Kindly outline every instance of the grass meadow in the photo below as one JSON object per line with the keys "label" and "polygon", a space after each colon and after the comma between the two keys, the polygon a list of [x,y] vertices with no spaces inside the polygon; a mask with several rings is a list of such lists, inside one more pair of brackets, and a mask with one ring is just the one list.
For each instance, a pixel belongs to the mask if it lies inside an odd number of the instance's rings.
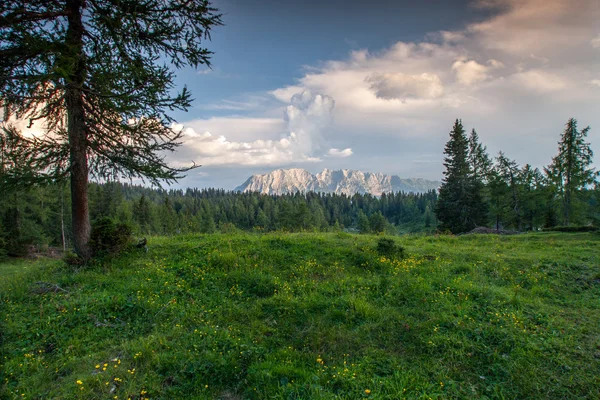
{"label": "grass meadow", "polygon": [[600,235],[596,233],[541,233],[510,236],[483,235],[390,237],[404,252],[378,246],[381,237],[340,233],[262,234],[238,233],[148,238],[148,252],[138,250],[79,269],[51,259],[8,261],[0,264],[0,398],[13,399],[399,399],[600,399]]}

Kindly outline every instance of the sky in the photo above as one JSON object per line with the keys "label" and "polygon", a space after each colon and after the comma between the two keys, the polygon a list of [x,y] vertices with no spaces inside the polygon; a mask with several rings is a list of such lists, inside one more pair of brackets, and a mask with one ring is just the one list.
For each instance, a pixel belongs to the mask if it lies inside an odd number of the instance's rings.
{"label": "sky", "polygon": [[592,126],[587,140],[600,158],[600,0],[543,0],[399,1],[312,0],[214,0],[213,5],[223,13],[224,26],[213,29],[212,40],[204,43],[213,53],[212,68],[178,70],[177,87],[187,85],[196,99],[188,112],[177,112],[175,129],[184,130],[184,144],[167,158],[175,166],[188,166],[192,160],[203,167],[191,171],[176,187],[214,187],[231,189],[243,183],[250,175],[282,168],[304,168],[311,172],[344,168],[399,175],[404,178],[442,179],[443,149],[455,119],[460,118],[468,131],[475,128],[491,156],[501,151],[521,165],[528,163],[538,168],[549,164],[568,118],[577,118],[580,128]]}

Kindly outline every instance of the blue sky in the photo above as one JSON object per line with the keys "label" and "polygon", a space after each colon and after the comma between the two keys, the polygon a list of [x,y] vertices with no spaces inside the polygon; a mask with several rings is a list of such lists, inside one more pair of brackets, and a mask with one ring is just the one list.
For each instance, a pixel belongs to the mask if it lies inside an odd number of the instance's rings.
{"label": "blue sky", "polygon": [[212,70],[179,70],[177,84],[189,86],[196,100],[188,112],[174,114],[185,134],[185,144],[168,158],[176,165],[184,165],[192,160],[202,165],[177,185],[233,189],[251,175],[279,168],[301,167],[313,172],[328,168],[348,168],[396,174],[405,177],[441,178],[443,148],[454,119],[461,118],[468,129],[475,127],[492,155],[501,150],[521,164],[528,163],[540,167],[550,162],[565,121],[574,116],[582,127],[590,124],[592,149],[598,149],[600,126],[600,25],[600,3],[596,0],[514,0],[439,1],[340,1],[226,0],[213,2],[223,13],[224,26],[215,28],[206,46],[214,52]]}

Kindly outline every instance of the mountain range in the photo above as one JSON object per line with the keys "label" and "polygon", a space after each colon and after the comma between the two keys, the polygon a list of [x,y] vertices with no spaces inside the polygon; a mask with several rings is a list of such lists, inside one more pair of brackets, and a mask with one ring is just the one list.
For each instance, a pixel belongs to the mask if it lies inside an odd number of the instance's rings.
{"label": "mountain range", "polygon": [[378,197],[383,193],[397,192],[401,191],[405,192],[422,193],[436,189],[440,186],[440,182],[414,178],[403,179],[395,175],[389,175],[381,173],[373,173],[347,169],[337,170],[325,169],[317,174],[313,174],[303,169],[295,168],[293,169],[279,169],[263,175],[254,175],[249,178],[241,185],[234,189],[235,191],[248,192],[258,192],[266,194],[285,194],[310,191],[352,195],[356,193],[369,193]]}

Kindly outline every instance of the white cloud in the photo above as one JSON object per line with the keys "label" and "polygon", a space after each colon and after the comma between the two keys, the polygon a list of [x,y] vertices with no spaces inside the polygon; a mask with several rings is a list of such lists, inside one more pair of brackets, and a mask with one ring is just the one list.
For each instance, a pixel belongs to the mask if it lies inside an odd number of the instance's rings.
{"label": "white cloud", "polygon": [[278,140],[256,140],[249,142],[238,142],[230,141],[224,136],[216,136],[207,131],[200,134],[190,128],[184,128],[184,147],[178,153],[177,160],[171,163],[177,166],[186,164],[187,160],[181,163],[184,154],[196,162],[205,166],[232,165],[257,166],[275,166],[301,162],[317,162],[322,160],[317,157],[312,157],[298,151],[299,144],[297,135],[293,133]]}
{"label": "white cloud", "polygon": [[593,38],[590,42],[590,44],[593,48],[600,49],[600,34],[595,38]]}
{"label": "white cloud", "polygon": [[286,123],[280,118],[247,117],[235,116],[229,116],[225,117],[214,117],[206,119],[197,119],[183,122],[186,128],[190,128],[197,132],[209,132],[227,136],[228,140],[236,142],[248,142],[260,138],[270,140],[278,140],[283,132],[286,130]]}
{"label": "white cloud", "polygon": [[[335,103],[330,96],[318,94],[314,95],[309,91],[303,91],[292,96],[289,105],[285,108],[283,120],[247,118],[215,118],[208,120],[196,120],[172,126],[174,130],[183,132],[184,144],[177,154],[177,160],[173,160],[174,165],[184,165],[189,159],[205,166],[230,165],[259,166],[277,166],[295,163],[321,162],[322,150],[327,144],[325,134],[332,121],[332,115]],[[262,135],[263,139],[245,140],[233,140],[227,137],[236,131],[239,139],[239,129],[245,129],[245,136],[255,138]],[[282,126],[285,124],[287,132],[276,139],[268,138],[273,134],[266,131]],[[337,153],[337,149],[330,149],[327,154],[331,156],[344,157],[353,154],[350,148]],[[210,126],[211,132],[206,128]],[[261,133],[260,129],[266,130]]]}
{"label": "white cloud", "polygon": [[514,74],[511,78],[518,86],[542,93],[554,92],[565,88],[567,85],[564,80],[560,77],[551,73],[541,70],[530,70]]}
{"label": "white cloud", "polygon": [[311,154],[321,149],[325,145],[324,130],[332,123],[332,114],[335,102],[331,96],[318,94],[314,95],[308,90],[292,95],[291,103],[285,110],[284,115],[284,119],[287,123],[289,132],[296,135],[296,141],[298,150],[303,154]]}
{"label": "white cloud", "polygon": [[397,99],[404,100],[412,98],[437,98],[443,95],[444,89],[440,78],[434,74],[423,73],[419,75],[410,75],[399,72],[395,73],[374,73],[366,78],[366,82],[370,84],[370,88],[378,98],[390,100],[391,99]]}
{"label": "white cloud", "polygon": [[338,149],[334,148],[331,148],[327,153],[329,156],[337,158],[343,158],[351,156],[353,152],[351,148],[347,148],[343,150]]}
{"label": "white cloud", "polygon": [[456,77],[459,82],[464,85],[469,86],[482,81],[488,78],[488,67],[478,63],[473,60],[465,61],[467,60],[458,60],[452,64],[452,70],[456,73]]}
{"label": "white cloud", "polygon": [[592,85],[600,87],[600,79],[594,79],[589,82],[592,84]]}

